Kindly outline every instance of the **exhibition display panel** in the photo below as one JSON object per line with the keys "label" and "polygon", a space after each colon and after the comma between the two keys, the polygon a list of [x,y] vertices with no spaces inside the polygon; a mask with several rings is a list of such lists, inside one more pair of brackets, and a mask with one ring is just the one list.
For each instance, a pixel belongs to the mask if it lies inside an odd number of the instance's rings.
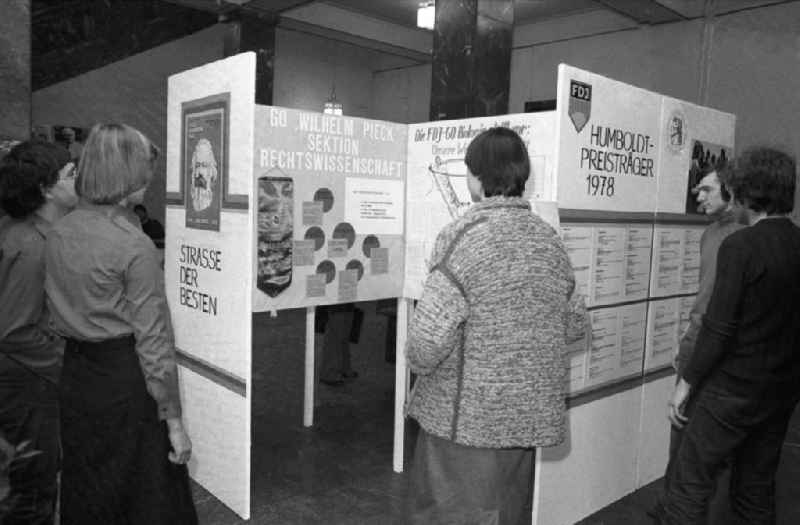
{"label": "exhibition display panel", "polygon": [[[579,289],[586,298],[592,326],[586,341],[571,348],[568,438],[562,445],[537,452],[533,523],[540,525],[572,524],[663,475],[668,455],[669,427],[664,408],[675,382],[672,361],[697,292],[700,266],[700,237],[709,220],[696,210],[694,190],[700,168],[733,158],[735,116],[688,103],[562,64],[558,72],[556,146],[555,155],[557,196],[561,232],[575,269]],[[565,493],[580,495],[574,498],[562,498]]]}
{"label": "exhibition display panel", "polygon": [[[502,125],[516,130],[528,146],[532,172],[524,193],[534,210],[561,234],[575,270],[577,285],[590,310],[591,328],[585,339],[569,348],[569,433],[564,445],[537,451],[533,522],[542,525],[572,523],[663,474],[669,431],[663,408],[672,383],[671,359],[688,317],[699,280],[699,243],[706,219],[695,212],[692,190],[699,167],[733,156],[734,116],[664,96],[565,65],[559,66],[556,111],[430,122],[410,125],[261,105],[254,103],[255,56],[247,52],[170,77],[168,102],[166,283],[180,359],[186,423],[196,442],[190,472],[197,481],[246,519],[250,511],[250,410],[253,313],[306,308],[304,425],[314,425],[314,313],[317,306],[396,298],[398,305],[393,469],[403,471],[404,407],[409,380],[403,352],[413,300],[421,296],[429,256],[439,230],[470,207],[463,156],[471,140],[484,129]],[[564,499],[565,490],[582,497]]]}

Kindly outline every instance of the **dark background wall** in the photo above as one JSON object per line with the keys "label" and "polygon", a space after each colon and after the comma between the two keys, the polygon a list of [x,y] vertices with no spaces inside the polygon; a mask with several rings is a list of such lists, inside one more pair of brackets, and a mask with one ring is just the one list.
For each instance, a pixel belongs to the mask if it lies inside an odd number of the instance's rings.
{"label": "dark background wall", "polygon": [[0,17],[4,18],[0,32],[0,138],[23,139],[27,138],[30,132],[31,92],[30,0],[5,0],[0,8]]}

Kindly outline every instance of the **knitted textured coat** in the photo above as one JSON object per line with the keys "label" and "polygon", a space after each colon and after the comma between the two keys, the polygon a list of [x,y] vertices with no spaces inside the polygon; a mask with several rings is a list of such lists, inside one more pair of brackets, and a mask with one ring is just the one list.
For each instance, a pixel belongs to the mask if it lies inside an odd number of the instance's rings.
{"label": "knitted textured coat", "polygon": [[531,211],[528,201],[520,198],[491,197],[472,206],[463,217],[446,226],[438,236],[430,263],[431,270],[413,317],[406,350],[409,366],[418,376],[406,410],[427,432],[463,445],[490,448],[549,446],[562,442],[565,434],[565,400],[568,363],[567,344],[584,337],[586,313],[583,301],[575,292],[574,274],[565,249],[556,231]]}

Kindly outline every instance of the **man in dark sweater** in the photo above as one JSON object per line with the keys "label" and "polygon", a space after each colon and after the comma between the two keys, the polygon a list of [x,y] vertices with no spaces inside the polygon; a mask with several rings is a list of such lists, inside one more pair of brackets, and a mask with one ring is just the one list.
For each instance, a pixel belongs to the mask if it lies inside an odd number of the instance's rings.
{"label": "man in dark sweater", "polygon": [[[793,209],[796,169],[794,160],[782,152],[765,148],[747,151],[723,183],[730,189],[744,222],[750,226],[728,236],[720,246],[715,284],[697,341],[698,352],[693,352],[681,375],[668,408],[668,415],[674,427],[686,427],[675,465],[670,474],[662,521],[667,524],[684,525],[705,523],[707,508],[716,475],[730,457],[732,461],[730,494],[732,511],[738,524],[774,524],[774,477],[789,419],[800,397],[800,231],[787,216]],[[690,395],[696,399],[690,419],[684,415],[684,406]]]}
{"label": "man in dark sweater", "polygon": [[[704,231],[700,241],[700,273],[698,293],[690,313],[689,323],[680,340],[678,349],[673,362],[677,375],[681,376],[691,355],[695,350],[697,339],[702,323],[702,319],[708,305],[714,286],[717,263],[717,256],[720,245],[727,236],[743,227],[738,221],[730,193],[720,180],[731,167],[728,163],[721,164],[710,166],[699,169],[697,176],[700,180],[693,189],[696,194],[696,208],[713,220]],[[669,457],[664,480],[664,495],[669,489],[670,473],[676,463],[677,452],[680,447],[683,429],[673,426],[670,430]],[[688,418],[694,403],[691,399],[685,403],[683,412]],[[652,516],[661,512],[661,500],[648,514]]]}

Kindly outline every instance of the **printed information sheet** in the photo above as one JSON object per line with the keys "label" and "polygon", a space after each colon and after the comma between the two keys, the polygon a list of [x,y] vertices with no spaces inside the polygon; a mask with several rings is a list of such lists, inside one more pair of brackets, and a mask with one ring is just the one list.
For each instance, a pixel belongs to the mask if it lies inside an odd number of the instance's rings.
{"label": "printed information sheet", "polygon": [[679,327],[680,321],[679,317],[680,299],[674,298],[649,302],[648,319],[648,332],[645,369],[650,369],[670,364],[678,347]]}

